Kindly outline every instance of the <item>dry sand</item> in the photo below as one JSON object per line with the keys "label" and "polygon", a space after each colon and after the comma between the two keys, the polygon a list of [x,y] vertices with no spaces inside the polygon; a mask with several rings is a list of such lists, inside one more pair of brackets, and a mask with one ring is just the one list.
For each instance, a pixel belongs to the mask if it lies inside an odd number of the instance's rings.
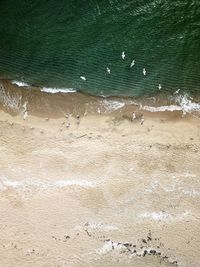
{"label": "dry sand", "polygon": [[[114,114],[91,114],[81,117],[79,126],[75,118],[49,114],[49,121],[43,116],[29,115],[24,121],[22,114],[10,114],[2,109],[0,113],[0,229],[0,266],[5,267],[39,267],[50,266],[83,267],[92,266],[97,267],[125,266],[142,267],[173,266],[196,267],[200,266],[200,163],[200,119],[188,115],[180,120],[180,115],[158,114],[154,115],[146,113],[143,127],[138,120],[133,123]],[[69,129],[65,128],[68,122],[72,123]]]}

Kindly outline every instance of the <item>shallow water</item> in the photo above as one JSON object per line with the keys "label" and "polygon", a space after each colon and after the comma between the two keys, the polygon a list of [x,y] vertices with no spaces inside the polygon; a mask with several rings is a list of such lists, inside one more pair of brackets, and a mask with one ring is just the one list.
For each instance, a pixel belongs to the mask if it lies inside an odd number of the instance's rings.
{"label": "shallow water", "polygon": [[[200,33],[199,28],[200,4],[196,0],[188,1],[184,0],[168,1],[154,0],[133,1],[115,0],[104,1],[90,0],[86,1],[78,0],[63,0],[58,2],[55,0],[41,1],[13,0],[0,2],[0,77],[15,79],[33,84],[49,87],[73,88],[97,95],[154,95],[159,91],[157,86],[161,83],[163,92],[173,92],[179,88],[189,92],[198,93],[200,84],[200,52],[199,47]],[[131,60],[135,60],[135,65],[130,69]],[[145,77],[142,72],[144,67],[148,73]],[[111,74],[106,73],[106,67],[110,68]],[[79,76],[85,76],[87,81],[81,80]],[[125,60],[120,56],[125,51]]]}
{"label": "shallow water", "polygon": [[32,87],[28,86],[24,83],[20,83],[15,81],[12,82],[4,80],[0,80],[0,106],[8,112],[17,114],[18,113],[24,112],[24,108],[29,113],[45,116],[53,115],[54,116],[62,116],[68,114],[75,116],[78,114],[82,116],[90,114],[107,114],[114,113],[116,117],[131,120],[133,111],[137,113],[138,118],[142,112],[161,113],[172,113],[176,116],[179,112],[179,118],[188,114],[199,119],[200,113],[200,96],[192,97],[188,94],[182,91],[169,95],[163,94],[161,93],[154,97],[117,97],[119,96],[111,97],[102,97],[94,96],[77,92],[72,88],[68,89],[67,91],[63,88]]}

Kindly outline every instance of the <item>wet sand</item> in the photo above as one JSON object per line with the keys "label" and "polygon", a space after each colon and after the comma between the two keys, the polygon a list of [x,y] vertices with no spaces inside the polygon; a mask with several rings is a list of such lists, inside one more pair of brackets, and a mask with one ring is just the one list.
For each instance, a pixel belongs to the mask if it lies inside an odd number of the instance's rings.
{"label": "wet sand", "polygon": [[[85,111],[82,105],[65,106],[64,99],[62,105],[51,106],[48,101],[43,102],[43,94],[38,98],[33,98],[30,94],[27,100],[28,117],[23,120],[23,110],[26,92],[16,110],[3,104],[0,113],[0,209],[1,213],[0,224],[1,233],[0,244],[1,266],[70,266],[75,267],[84,266],[124,266],[150,267],[161,266],[199,267],[200,221],[200,119],[189,115],[181,119],[180,113],[144,113],[145,119],[144,126],[140,125],[140,111],[136,110],[138,118],[134,122],[130,122],[130,114],[137,107],[131,106],[109,112],[94,113]],[[80,124],[77,123],[76,115],[79,109]],[[62,94],[50,97],[62,99]],[[72,115],[67,119],[64,115],[68,112]],[[11,104],[15,98],[10,92]],[[66,127],[69,122],[71,127]]]}

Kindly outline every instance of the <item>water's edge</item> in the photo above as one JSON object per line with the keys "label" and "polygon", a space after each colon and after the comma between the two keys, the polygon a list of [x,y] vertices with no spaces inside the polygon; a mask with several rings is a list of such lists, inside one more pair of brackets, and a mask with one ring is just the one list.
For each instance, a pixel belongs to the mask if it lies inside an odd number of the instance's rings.
{"label": "water's edge", "polygon": [[108,114],[112,113],[131,116],[133,111],[135,112],[166,113],[177,112],[183,115],[187,113],[199,115],[200,109],[200,103],[187,94],[180,92],[176,92],[172,95],[168,95],[160,93],[154,97],[122,97],[112,96],[108,97],[102,96],[95,96],[81,92],[78,92],[72,88],[68,88],[68,92],[65,88],[45,88],[30,86],[27,84],[14,81],[4,80],[0,80],[0,104],[2,108],[11,113],[15,114],[26,110],[30,113],[41,116],[50,114],[54,116],[58,116],[69,113],[73,115],[80,114],[80,115],[95,114]]}

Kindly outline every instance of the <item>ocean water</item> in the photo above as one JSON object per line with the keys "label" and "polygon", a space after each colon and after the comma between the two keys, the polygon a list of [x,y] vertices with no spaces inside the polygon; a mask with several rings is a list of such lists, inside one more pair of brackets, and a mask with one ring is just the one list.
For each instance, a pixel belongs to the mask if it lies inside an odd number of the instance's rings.
{"label": "ocean water", "polygon": [[[138,96],[149,96],[156,95],[159,91],[158,87],[160,83],[163,93],[171,93],[179,89],[194,95],[200,93],[200,2],[195,0],[134,0],[130,1],[122,0],[45,0],[41,1],[35,0],[0,0],[0,77],[48,88],[71,88],[95,95]],[[131,69],[130,64],[135,59],[135,64]],[[87,81],[83,80],[79,76],[84,76]],[[122,60],[122,52],[126,54]],[[112,73],[106,72],[108,67]],[[142,74],[145,67],[146,75]]]}

